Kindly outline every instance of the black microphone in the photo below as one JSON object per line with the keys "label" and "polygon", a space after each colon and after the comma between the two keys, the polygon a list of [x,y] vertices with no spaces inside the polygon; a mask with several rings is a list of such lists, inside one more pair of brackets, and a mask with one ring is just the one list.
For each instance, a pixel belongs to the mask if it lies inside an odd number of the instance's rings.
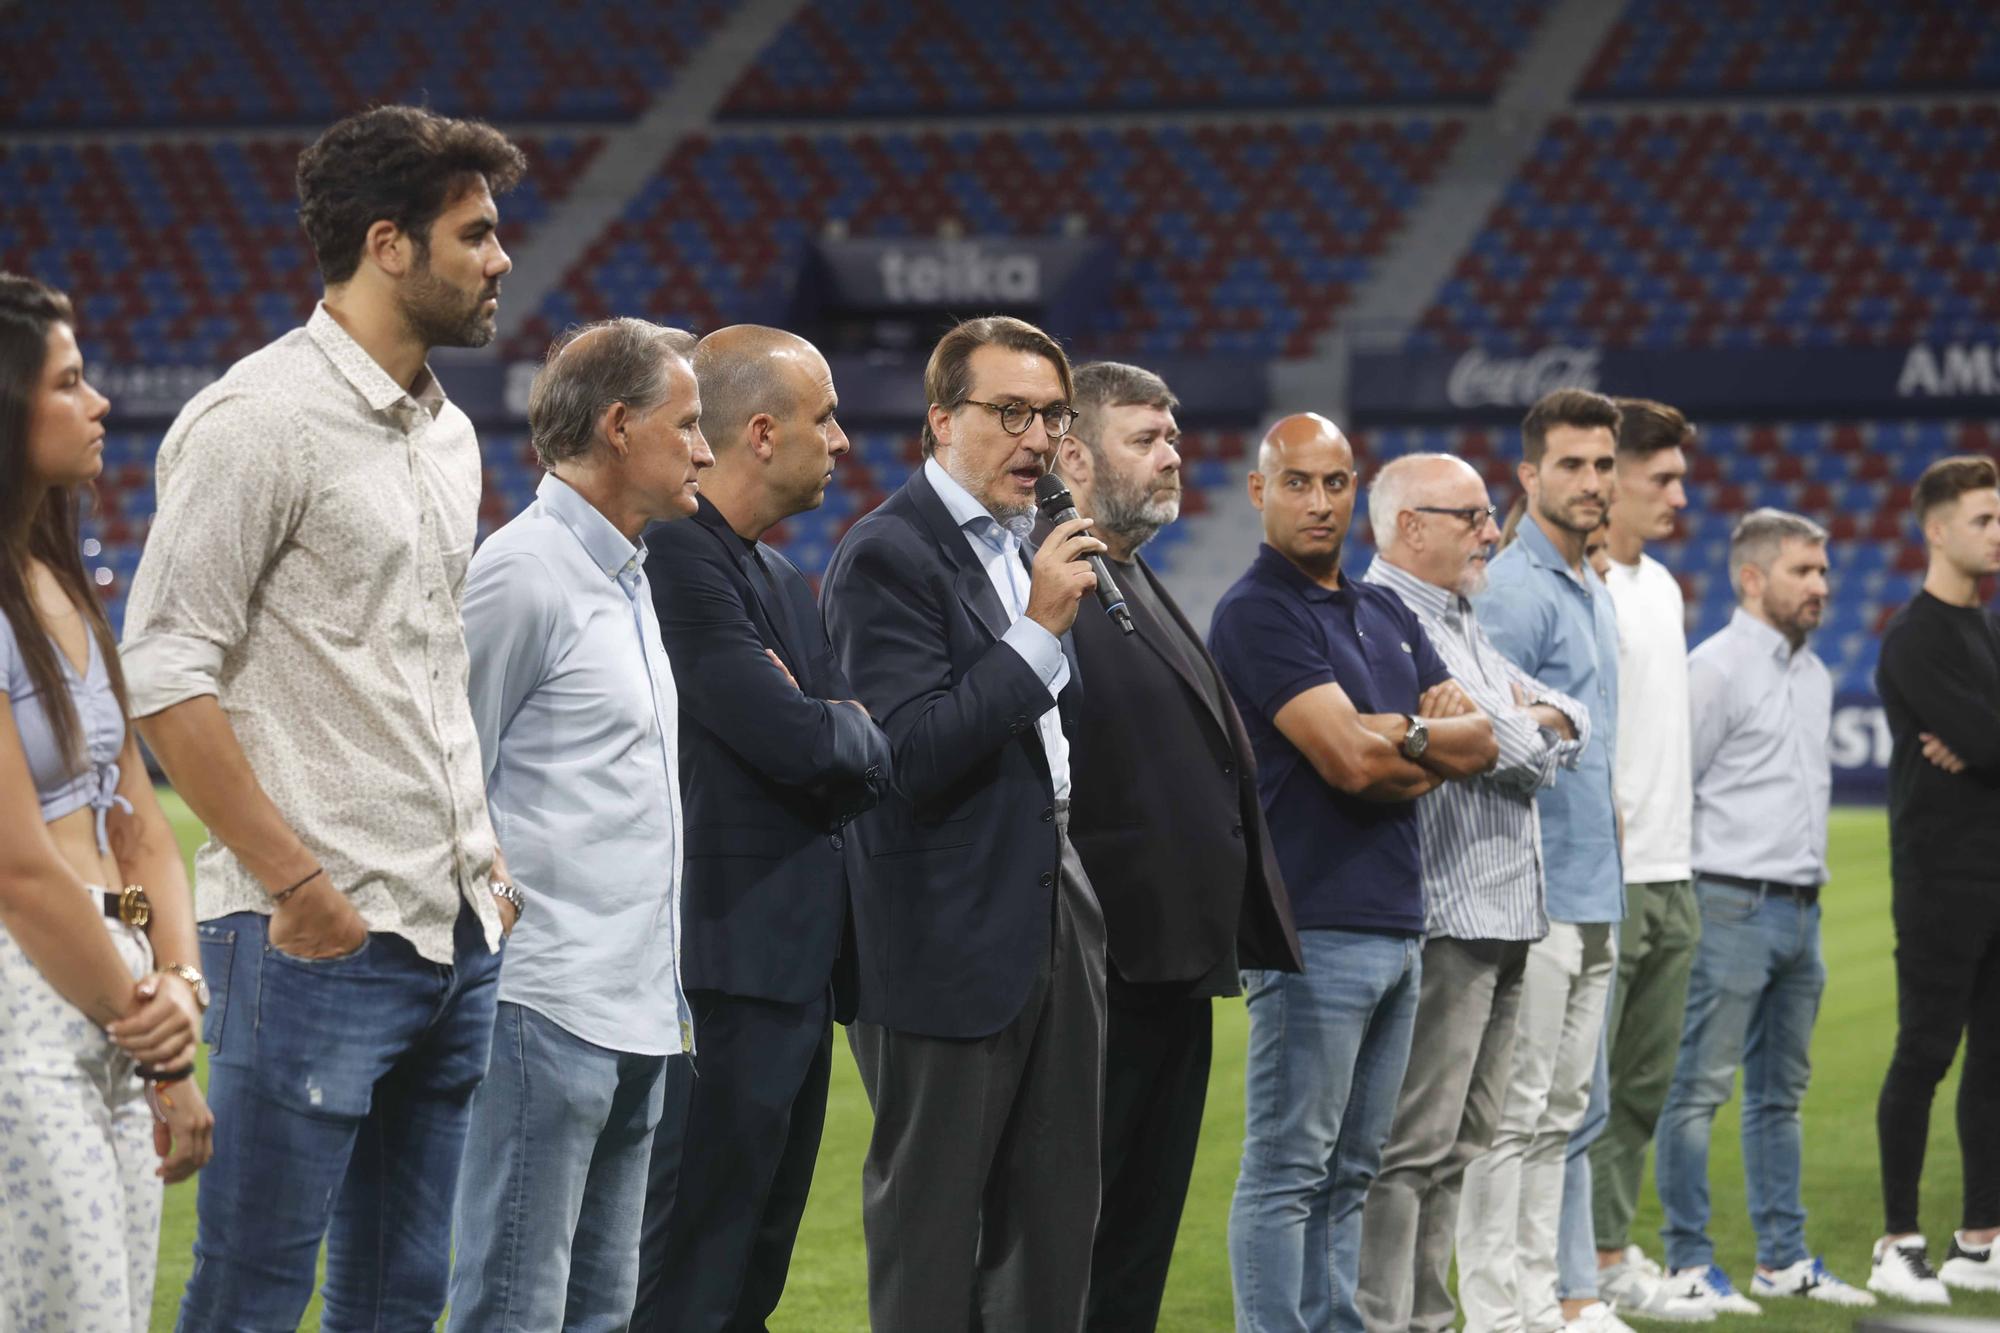
{"label": "black microphone", "polygon": [[[1059,477],[1051,473],[1046,473],[1036,480],[1035,489],[1038,505],[1044,517],[1055,526],[1080,518],[1070,492]],[[1106,562],[1100,554],[1092,553],[1086,557],[1096,576],[1098,599],[1126,636],[1134,633],[1135,628],[1123,595],[1118,587]]]}

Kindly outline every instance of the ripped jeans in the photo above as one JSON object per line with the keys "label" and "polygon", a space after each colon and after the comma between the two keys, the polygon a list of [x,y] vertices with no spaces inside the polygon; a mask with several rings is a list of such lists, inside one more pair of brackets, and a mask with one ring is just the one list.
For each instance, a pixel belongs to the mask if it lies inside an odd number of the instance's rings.
{"label": "ripped jeans", "polygon": [[195,1265],[179,1315],[181,1329],[297,1327],[311,1296],[321,1237],[327,1244],[323,1329],[431,1329],[445,1306],[452,1209],[472,1093],[486,1072],[495,1016],[500,956],[487,950],[478,920],[462,907],[451,965],[428,963],[401,936],[372,932],[357,953],[331,960],[297,960],[270,947],[264,915],[242,912],[199,923],[202,964],[214,992],[203,1033],[212,1055],[208,1098],[218,1121],[214,1158],[200,1177]]}

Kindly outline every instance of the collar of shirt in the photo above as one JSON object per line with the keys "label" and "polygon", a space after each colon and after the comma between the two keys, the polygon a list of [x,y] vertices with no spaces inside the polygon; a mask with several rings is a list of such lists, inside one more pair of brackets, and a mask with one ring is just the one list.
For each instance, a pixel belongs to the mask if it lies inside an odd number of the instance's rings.
{"label": "collar of shirt", "polygon": [[1581,573],[1569,564],[1537,522],[1530,516],[1525,516],[1517,529],[1516,541],[1533,562],[1565,577],[1589,594],[1592,582],[1600,582],[1586,563]]}
{"label": "collar of shirt", "polygon": [[956,524],[980,539],[997,551],[1008,552],[1019,549],[1033,524],[1032,515],[1003,521],[995,518],[985,506],[952,477],[934,455],[924,463],[924,474]]}
{"label": "collar of shirt", "polygon": [[1389,562],[1378,553],[1364,576],[1365,581],[1389,587],[1396,592],[1424,619],[1434,618],[1457,624],[1469,609],[1469,603],[1453,591],[1439,587]]}
{"label": "collar of shirt", "polygon": [[306,326],[309,335],[338,371],[349,380],[373,410],[387,413],[404,401],[420,407],[434,420],[443,409],[446,397],[438,380],[427,365],[422,369],[415,392],[408,391],[394,381],[382,367],[337,321],[322,302],[317,305]]}
{"label": "collar of shirt", "polygon": [[1731,633],[1746,640],[1746,646],[1766,652],[1783,667],[1789,667],[1806,645],[1802,643],[1797,651],[1779,630],[1758,618],[1739,605],[1733,612],[1728,626]]}
{"label": "collar of shirt", "polygon": [[1352,604],[1357,596],[1353,581],[1347,579],[1343,571],[1336,569],[1338,587],[1330,589],[1309,576],[1288,558],[1268,544],[1260,544],[1252,570],[1262,579],[1273,579],[1296,590],[1309,601],[1344,602]]}
{"label": "collar of shirt", "polygon": [[629,540],[593,505],[553,473],[545,474],[537,489],[537,501],[573,534],[599,569],[630,591],[647,556],[643,541],[636,544]]}

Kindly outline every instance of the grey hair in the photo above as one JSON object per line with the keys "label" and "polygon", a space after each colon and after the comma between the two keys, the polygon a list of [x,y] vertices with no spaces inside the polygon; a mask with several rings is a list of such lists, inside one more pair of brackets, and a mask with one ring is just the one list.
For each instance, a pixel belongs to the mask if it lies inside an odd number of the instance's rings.
{"label": "grey hair", "polygon": [[1159,375],[1136,365],[1110,361],[1098,361],[1079,366],[1074,371],[1075,386],[1071,404],[1078,415],[1071,431],[1091,450],[1094,458],[1099,456],[1102,411],[1109,407],[1136,406],[1156,408],[1171,412],[1179,408],[1181,402]]}
{"label": "grey hair", "polygon": [[1753,565],[1766,572],[1786,541],[1797,540],[1816,545],[1825,545],[1829,538],[1828,531],[1818,523],[1799,514],[1765,506],[1746,514],[1736,525],[1731,536],[1728,564],[1730,583],[1740,598],[1742,591],[1741,572],[1746,565]]}
{"label": "grey hair", "polygon": [[1409,506],[1407,496],[1418,464],[1426,461],[1451,458],[1448,454],[1429,452],[1407,454],[1390,461],[1378,470],[1368,489],[1368,514],[1374,542],[1378,550],[1384,548],[1395,535],[1395,524],[1398,513]]}
{"label": "grey hair", "polygon": [[673,360],[684,360],[694,341],[690,334],[626,316],[569,328],[553,342],[530,388],[528,412],[531,443],[544,469],[585,455],[598,445],[598,421],[614,403],[623,403],[635,415],[651,411],[665,401],[670,391],[669,371]]}

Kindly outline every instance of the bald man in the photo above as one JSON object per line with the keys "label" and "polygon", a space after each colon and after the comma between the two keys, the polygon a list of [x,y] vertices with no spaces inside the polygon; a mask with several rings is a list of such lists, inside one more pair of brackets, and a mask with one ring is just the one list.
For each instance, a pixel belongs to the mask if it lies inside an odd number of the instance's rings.
{"label": "bald man", "polygon": [[1448,1282],[1461,1185],[1466,1167],[1490,1144],[1505,1093],[1529,945],[1547,933],[1536,797],[1563,765],[1574,767],[1589,735],[1589,710],[1514,668],[1481,630],[1469,600],[1485,590],[1487,559],[1499,534],[1483,480],[1457,457],[1419,453],[1383,466],[1369,489],[1369,511],[1378,553],[1365,580],[1394,592],[1415,614],[1455,678],[1492,721],[1500,758],[1493,770],[1467,782],[1434,790],[1417,801],[1426,929],[1412,1053],[1382,1164],[1364,1208],[1359,1308],[1370,1333],[1439,1333],[1452,1327],[1456,1313]]}
{"label": "bald man", "polygon": [[1446,783],[1486,773],[1498,756],[1492,724],[1459,687],[1416,616],[1393,591],[1345,577],[1338,559],[1353,513],[1357,477],[1351,445],[1334,423],[1314,413],[1279,420],[1265,437],[1247,487],[1266,538],[1248,572],[1226,593],[1214,613],[1209,645],[1258,755],[1258,789],[1298,928],[1304,972],[1246,970],[1242,978],[1250,1021],[1244,1153],[1230,1219],[1229,1244],[1239,1333],[1304,1329],[1362,1330],[1356,1295],[1363,1203],[1394,1115],[1419,999],[1425,920],[1416,799]]}
{"label": "bald man", "polygon": [[831,1060],[831,1023],[851,1010],[851,986],[835,979],[848,912],[845,824],[875,804],[889,776],[890,746],[851,691],[823,630],[813,590],[798,568],[760,538],[784,518],[819,506],[848,442],[836,418],[838,399],[827,362],[809,342],[780,330],[747,325],[721,329],[702,339],[691,357],[715,459],[690,522],[651,530],[647,567],[664,642],[681,693],[680,758],[686,825],[683,974],[701,1043],[690,1078],[676,1070],[686,1113],[656,1137],[643,1233],[637,1331],[761,1329],[780,1298],[819,1147]]}

